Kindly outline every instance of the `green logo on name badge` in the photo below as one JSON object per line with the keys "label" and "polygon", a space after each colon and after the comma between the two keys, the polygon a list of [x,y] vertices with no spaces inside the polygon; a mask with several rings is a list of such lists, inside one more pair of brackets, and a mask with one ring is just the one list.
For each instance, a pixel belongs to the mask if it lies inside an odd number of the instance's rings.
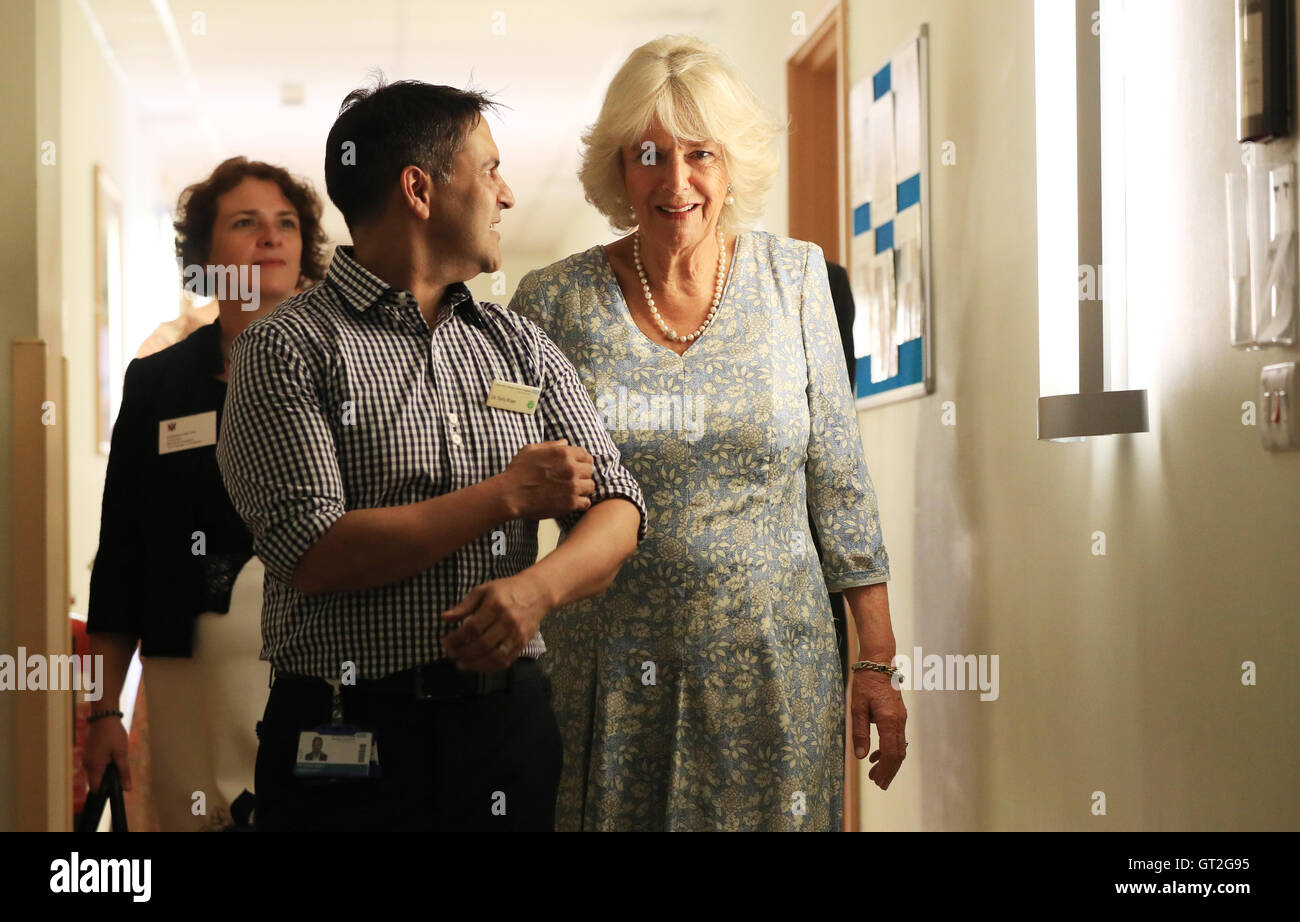
{"label": "green logo on name badge", "polygon": [[533,409],[535,407],[536,403],[535,401],[531,400],[526,404],[529,409]]}

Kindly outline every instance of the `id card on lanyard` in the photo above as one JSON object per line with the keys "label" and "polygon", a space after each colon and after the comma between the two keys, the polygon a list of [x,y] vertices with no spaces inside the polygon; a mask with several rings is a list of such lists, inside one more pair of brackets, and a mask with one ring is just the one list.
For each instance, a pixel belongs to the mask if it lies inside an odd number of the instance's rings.
{"label": "id card on lanyard", "polygon": [[380,773],[377,742],[372,732],[344,723],[340,680],[329,680],[332,690],[331,722],[300,733],[294,775],[298,777],[332,779],[378,777]]}

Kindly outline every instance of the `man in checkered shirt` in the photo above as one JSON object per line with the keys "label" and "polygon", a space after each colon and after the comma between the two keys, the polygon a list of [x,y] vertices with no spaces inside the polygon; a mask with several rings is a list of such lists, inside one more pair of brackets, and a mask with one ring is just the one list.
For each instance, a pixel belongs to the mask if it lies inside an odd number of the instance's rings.
{"label": "man in checkered shirt", "polygon": [[[562,755],[547,679],[536,661],[546,651],[539,625],[548,610],[604,591],[645,533],[645,505],[574,369],[539,327],[498,305],[476,302],[463,282],[502,264],[495,225],[513,202],[485,116],[492,102],[478,93],[405,81],[349,94],[328,137],[325,169],[328,193],[347,221],[354,245],[338,247],[325,280],[251,326],[233,343],[229,388],[217,453],[224,481],[266,567],[262,656],[273,664],[274,681],[259,733],[255,817],[259,829],[551,829]],[[299,777],[302,733],[333,724],[373,734],[379,769],[362,778]],[[566,535],[554,552],[537,562],[536,521],[556,517]]]}

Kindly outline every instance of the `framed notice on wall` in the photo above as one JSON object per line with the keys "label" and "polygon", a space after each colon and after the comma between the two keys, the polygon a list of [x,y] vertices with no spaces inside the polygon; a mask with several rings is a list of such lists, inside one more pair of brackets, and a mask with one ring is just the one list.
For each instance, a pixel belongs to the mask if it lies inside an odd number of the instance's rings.
{"label": "framed notice on wall", "polygon": [[98,451],[104,455],[108,455],[113,424],[120,401],[123,360],[121,340],[123,299],[122,282],[122,249],[123,227],[121,196],[116,186],[102,168],[94,166],[94,266],[95,288],[94,316],[96,359],[96,428]]}
{"label": "framed notice on wall", "polygon": [[933,393],[930,296],[928,86],[928,28],[924,25],[850,90],[850,250],[849,271],[855,302],[856,396],[859,409]]}

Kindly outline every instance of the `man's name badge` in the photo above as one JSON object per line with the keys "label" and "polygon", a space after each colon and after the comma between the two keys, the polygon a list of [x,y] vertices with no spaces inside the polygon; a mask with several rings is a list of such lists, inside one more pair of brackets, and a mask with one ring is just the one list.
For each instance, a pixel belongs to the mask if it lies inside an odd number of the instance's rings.
{"label": "man's name badge", "polygon": [[160,421],[158,449],[160,455],[201,447],[215,445],[217,441],[217,413],[213,411]]}
{"label": "man's name badge", "polygon": [[534,415],[541,388],[496,379],[492,382],[486,405],[491,408],[497,408],[529,415]]}
{"label": "man's name badge", "polygon": [[330,727],[300,732],[297,757],[293,775],[301,777],[366,777],[377,773],[372,766],[372,762],[377,764],[377,750],[370,731],[353,731],[349,728]]}

